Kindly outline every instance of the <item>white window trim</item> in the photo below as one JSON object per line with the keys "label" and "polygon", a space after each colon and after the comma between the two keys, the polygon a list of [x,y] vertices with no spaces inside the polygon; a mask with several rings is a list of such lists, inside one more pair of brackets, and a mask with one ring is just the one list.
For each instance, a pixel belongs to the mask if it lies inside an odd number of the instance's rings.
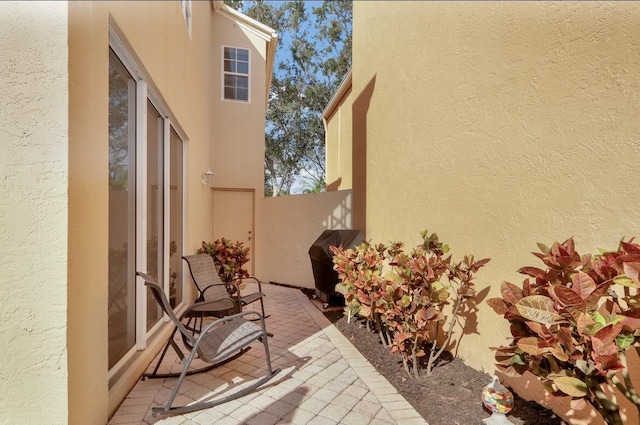
{"label": "white window trim", "polygon": [[[147,140],[147,86],[145,81],[139,77],[137,81],[136,137],[136,242],[143,241],[143,243],[136,243],[136,270],[147,271],[147,265],[147,206]],[[146,348],[147,291],[145,286],[140,284],[140,279],[136,276],[136,349],[140,351]]]}
{"label": "white window trim", "polygon": [[[170,172],[171,168],[170,147],[170,142],[171,120],[164,118],[163,137],[163,156],[165,163],[165,169],[163,175],[163,210],[170,218]],[[169,275],[170,273],[170,250],[169,243],[163,243],[163,257],[166,261],[163,261],[163,275],[165,278],[165,284],[163,287],[167,299],[170,299]],[[163,216],[163,234],[168,237],[170,243],[170,221]],[[163,319],[161,322],[167,323],[169,319],[167,315],[163,313]],[[184,299],[184,281],[182,292]],[[181,259],[180,264],[183,264]],[[178,306],[175,307],[177,311]],[[184,280],[184,274],[182,274]]]}
{"label": "white window trim", "polygon": [[[186,158],[185,151],[188,138],[162,100],[148,83],[150,79],[144,75],[124,44],[115,32],[113,27],[109,30],[109,45],[136,82],[136,150],[135,154],[136,162],[136,204],[143,207],[136,209],[136,241],[146,241],[147,202],[146,183],[147,175],[146,170],[147,128],[146,124],[147,116],[147,99],[153,104],[164,121],[164,159],[165,163],[164,180],[164,217],[169,217],[170,211],[169,193],[170,189],[170,165],[169,148],[170,129],[173,129],[182,141],[183,157],[183,185],[186,180]],[[113,379],[135,354],[136,351],[145,350],[148,339],[165,323],[170,321],[166,314],[148,332],[146,328],[147,312],[147,293],[140,277],[136,277],[136,321],[135,325],[136,333],[134,346],[108,371],[108,379]],[[162,286],[167,296],[169,296],[169,243],[163,243],[164,269]],[[146,270],[146,243],[136,243],[136,270]],[[182,274],[182,293],[186,294],[185,268],[181,260]],[[182,200],[183,218],[186,207],[186,187],[183,186]],[[186,305],[184,295],[182,301],[174,307],[174,311],[179,311]],[[165,236],[169,234],[170,221],[165,218],[164,223]],[[185,233],[185,221],[183,220],[181,246],[184,247]]]}
{"label": "white window trim", "polygon": [[192,35],[192,15],[193,11],[192,4],[192,0],[179,0],[180,5],[181,9],[187,28],[190,39]]}
{"label": "white window trim", "polygon": [[[222,73],[221,84],[221,97],[222,101],[229,102],[247,104],[251,104],[251,85],[251,70],[252,62],[251,53],[252,53],[250,48],[233,46],[229,45],[221,45],[221,69]],[[230,48],[246,50],[248,53],[248,73],[246,74],[235,72],[225,71],[224,66],[224,59],[225,61],[224,52],[225,48]],[[244,76],[248,77],[248,100],[230,99],[225,98],[225,75]]]}

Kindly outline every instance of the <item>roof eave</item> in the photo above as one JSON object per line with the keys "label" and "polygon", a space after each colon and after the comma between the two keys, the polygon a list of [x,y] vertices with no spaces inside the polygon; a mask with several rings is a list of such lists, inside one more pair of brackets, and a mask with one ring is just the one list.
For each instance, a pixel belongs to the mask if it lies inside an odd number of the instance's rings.
{"label": "roof eave", "polygon": [[352,84],[352,67],[350,67],[347,73],[326,107],[322,113],[323,120],[327,120],[330,116],[339,105],[340,102],[345,93],[348,91]]}
{"label": "roof eave", "polygon": [[265,105],[268,101],[273,73],[278,36],[274,29],[228,6],[222,1],[212,1],[212,6],[213,10],[222,16],[235,22],[262,38],[266,43],[266,58],[265,71],[266,75],[265,86]]}

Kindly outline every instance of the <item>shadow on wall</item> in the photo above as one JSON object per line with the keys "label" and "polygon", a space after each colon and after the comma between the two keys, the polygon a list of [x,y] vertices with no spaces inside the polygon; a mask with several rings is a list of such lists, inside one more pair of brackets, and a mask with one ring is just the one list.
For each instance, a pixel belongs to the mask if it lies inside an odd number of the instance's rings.
{"label": "shadow on wall", "polygon": [[322,222],[324,230],[347,229],[351,229],[353,218],[353,213],[352,208],[353,208],[349,199],[345,197],[340,199],[338,204],[334,206],[331,205],[333,208],[327,217],[325,221]]}
{"label": "shadow on wall", "polygon": [[374,91],[376,79],[376,74],[374,76],[355,100],[352,107],[352,152],[353,206],[353,227],[361,231],[366,239],[366,211],[367,153],[367,116],[371,99]]}
{"label": "shadow on wall", "polygon": [[326,230],[353,228],[352,190],[340,191],[262,199],[261,250],[256,254],[260,256],[259,267],[255,274],[262,280],[310,288],[315,287],[311,264],[308,251],[315,240]]}
{"label": "shadow on wall", "polygon": [[326,184],[326,191],[329,192],[335,191],[339,190],[340,185],[342,181],[342,177],[339,177],[339,178],[332,182]]}

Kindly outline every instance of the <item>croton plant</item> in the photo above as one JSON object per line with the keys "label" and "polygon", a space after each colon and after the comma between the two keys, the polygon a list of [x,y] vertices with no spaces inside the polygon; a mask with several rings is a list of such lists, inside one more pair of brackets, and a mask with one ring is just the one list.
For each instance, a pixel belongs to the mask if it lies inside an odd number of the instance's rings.
{"label": "croton plant", "polygon": [[382,269],[384,262],[384,254],[387,248],[383,244],[373,245],[366,240],[352,249],[346,249],[342,246],[336,247],[331,245],[330,249],[333,254],[334,269],[338,272],[340,283],[334,288],[345,296],[345,308],[350,323],[351,317],[357,314],[365,319],[379,322],[378,312],[385,307],[380,303],[380,298],[376,296],[379,286],[383,284]]}
{"label": "croton plant", "polygon": [[249,260],[249,247],[245,247],[241,241],[234,242],[223,237],[212,242],[206,242],[202,241],[201,246],[197,251],[198,254],[205,253],[210,255],[213,259],[221,279],[224,283],[229,283],[239,279],[249,277],[248,271],[243,267]]}
{"label": "croton plant", "polygon": [[501,287],[501,297],[487,300],[488,304],[499,314],[509,321],[512,336],[510,344],[495,348],[498,368],[504,373],[517,376],[529,371],[540,378],[550,396],[571,397],[573,409],[580,409],[589,403],[600,413],[608,424],[623,425],[618,403],[611,387],[615,387],[640,410],[640,397],[636,391],[629,375],[625,352],[631,347],[640,350],[640,278],[640,246],[632,240],[621,242],[617,250],[596,255],[580,255],[575,249],[573,238],[561,243],[554,243],[551,248],[538,243],[541,252],[533,254],[545,264],[543,268],[523,267],[518,272],[527,276],[521,287],[505,281]]}
{"label": "croton plant", "polygon": [[[436,361],[451,342],[454,326],[465,306],[475,307],[475,289],[473,278],[476,272],[490,260],[486,259],[477,261],[471,256],[466,256],[460,263],[452,263],[450,256],[446,256],[449,247],[439,242],[437,234],[429,234],[426,230],[420,233],[424,242],[409,253],[404,253],[402,242],[396,242],[387,247],[381,244],[373,245],[366,241],[352,249],[332,246],[334,266],[341,281],[335,288],[345,295],[347,314],[357,313],[368,324],[373,323],[384,345],[390,346],[393,354],[400,354],[406,371],[411,376],[410,365],[414,376],[418,376],[418,358],[429,355],[426,370],[430,374]],[[449,318],[444,312],[445,306],[453,304]],[[448,318],[448,328],[444,329]]]}

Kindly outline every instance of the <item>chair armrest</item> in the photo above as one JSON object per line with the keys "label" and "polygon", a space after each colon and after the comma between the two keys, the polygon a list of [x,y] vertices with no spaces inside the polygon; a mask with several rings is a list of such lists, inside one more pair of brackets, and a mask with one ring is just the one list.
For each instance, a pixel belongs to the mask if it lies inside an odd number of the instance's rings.
{"label": "chair armrest", "polygon": [[[207,311],[223,311],[229,308],[218,308],[217,304],[225,300],[217,300],[213,301],[207,301],[195,302],[189,305],[180,316],[180,320],[181,320],[194,310]],[[232,304],[234,303],[229,299],[228,301]],[[233,306],[228,307],[232,308]]]}
{"label": "chair armrest", "polygon": [[253,276],[249,276],[247,277],[239,278],[234,280],[234,284],[234,285],[238,286],[235,283],[236,282],[240,280],[252,279],[253,280],[257,282],[259,290],[259,292],[262,292],[262,282],[257,277]]}
{"label": "chair armrest", "polygon": [[206,287],[201,291],[200,296],[204,299],[206,300],[205,294],[210,288],[218,286],[224,286],[226,291],[228,291],[228,285],[224,283],[218,283],[216,284],[212,284]]}
{"label": "chair armrest", "polygon": [[241,300],[241,296],[240,289],[236,282],[234,280],[233,282],[225,283],[229,292],[229,296],[238,304],[236,305],[242,305],[240,304]]}
{"label": "chair armrest", "polygon": [[203,293],[204,292],[208,289],[215,286],[227,286],[227,284],[225,283],[216,283],[209,285],[203,289]]}

